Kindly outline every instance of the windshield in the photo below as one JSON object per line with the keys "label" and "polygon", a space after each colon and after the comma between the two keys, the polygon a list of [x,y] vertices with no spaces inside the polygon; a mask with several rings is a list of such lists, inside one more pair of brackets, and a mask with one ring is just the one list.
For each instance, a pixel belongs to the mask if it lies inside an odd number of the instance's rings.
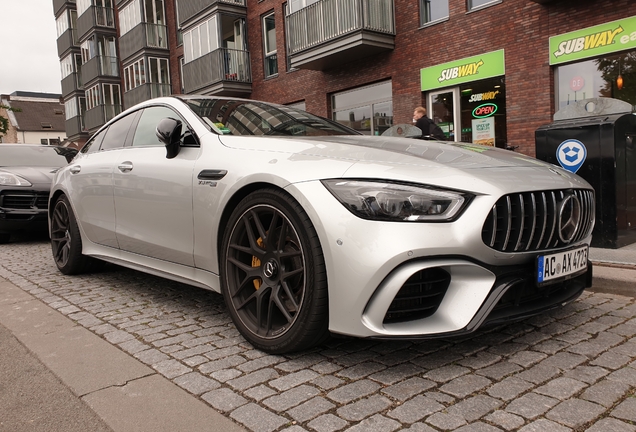
{"label": "windshield", "polygon": [[294,108],[254,101],[223,99],[187,99],[183,101],[212,129],[219,134],[230,135],[253,136],[315,136],[338,135],[355,135],[359,133],[335,122]]}
{"label": "windshield", "polygon": [[72,148],[40,146],[22,145],[4,145],[0,144],[0,166],[9,167],[21,166],[34,167],[60,167],[69,163],[77,153],[77,150]]}

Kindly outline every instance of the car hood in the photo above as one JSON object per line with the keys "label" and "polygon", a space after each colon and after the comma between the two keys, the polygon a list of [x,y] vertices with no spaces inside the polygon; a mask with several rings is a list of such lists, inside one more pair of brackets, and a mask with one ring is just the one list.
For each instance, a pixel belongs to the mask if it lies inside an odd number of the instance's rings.
{"label": "car hood", "polygon": [[58,169],[59,171],[59,167],[0,167],[0,171],[9,172],[17,175],[27,180],[33,184],[47,184],[45,183],[51,184],[53,176]]}
{"label": "car hood", "polygon": [[441,165],[448,167],[466,169],[475,169],[509,167],[519,167],[554,166],[521,154],[492,147],[463,143],[431,141],[394,137],[360,136],[310,137],[297,138],[281,137],[244,137],[222,136],[221,140],[227,147],[256,150],[291,153],[302,155],[349,160],[353,162],[371,162],[416,165],[423,167],[431,167]]}
{"label": "car hood", "polygon": [[[552,164],[515,152],[491,147],[465,143],[444,142],[394,137],[348,136],[295,138],[289,137],[257,137],[221,136],[221,141],[228,147],[245,150],[289,154],[288,160],[324,159],[351,162],[335,177],[360,178],[380,178],[442,186],[480,193],[509,193],[531,190],[566,188],[592,188],[587,182],[578,176]],[[324,176],[334,176],[335,163],[330,170],[318,172],[306,172],[291,181],[301,181]]]}

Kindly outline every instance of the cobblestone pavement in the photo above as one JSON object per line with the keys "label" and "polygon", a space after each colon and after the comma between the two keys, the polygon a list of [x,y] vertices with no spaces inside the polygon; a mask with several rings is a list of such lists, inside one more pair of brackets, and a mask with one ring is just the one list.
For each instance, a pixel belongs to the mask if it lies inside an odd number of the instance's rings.
{"label": "cobblestone pavement", "polygon": [[292,355],[269,355],[252,348],[236,331],[218,294],[114,266],[89,275],[69,277],[59,274],[52,261],[47,240],[29,240],[1,246],[0,275],[142,362],[253,432],[411,431],[418,432],[441,430],[474,431],[636,431],[636,336],[636,305],[634,298],[604,294],[586,293],[577,301],[553,313],[475,333],[471,337],[428,341],[371,341],[336,337],[323,347]]}

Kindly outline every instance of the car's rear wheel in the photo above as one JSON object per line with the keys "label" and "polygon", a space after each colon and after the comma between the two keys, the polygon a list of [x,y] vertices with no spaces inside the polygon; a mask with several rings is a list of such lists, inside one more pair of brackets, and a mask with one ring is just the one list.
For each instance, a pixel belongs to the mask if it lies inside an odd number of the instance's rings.
{"label": "car's rear wheel", "polygon": [[300,350],[323,342],[328,336],[328,307],[326,271],[322,251],[317,234],[308,216],[299,204],[285,192],[274,189],[265,189],[252,193],[243,199],[232,212],[222,243],[221,278],[223,294],[231,316],[241,334],[256,347],[271,353],[282,353]]}
{"label": "car's rear wheel", "polygon": [[84,272],[89,268],[91,261],[89,257],[82,255],[82,243],[78,225],[68,199],[65,195],[61,195],[56,201],[54,205],[51,217],[51,242],[53,257],[56,265],[63,274],[76,274]]}

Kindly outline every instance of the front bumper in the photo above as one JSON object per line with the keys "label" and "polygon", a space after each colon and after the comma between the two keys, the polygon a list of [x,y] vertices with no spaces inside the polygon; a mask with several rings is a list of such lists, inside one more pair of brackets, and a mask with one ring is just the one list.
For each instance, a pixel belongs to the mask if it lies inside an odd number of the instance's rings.
{"label": "front bumper", "polygon": [[[494,323],[530,316],[574,300],[591,284],[591,265],[584,272],[567,281],[560,281],[538,288],[534,280],[536,257],[546,251],[511,253],[499,252],[484,245],[481,234],[482,225],[499,196],[480,195],[475,198],[459,219],[449,223],[394,223],[363,220],[352,215],[318,182],[291,185],[288,190],[297,198],[312,220],[321,242],[327,270],[329,291],[329,328],[331,332],[360,337],[391,338],[424,338],[469,333],[488,323]],[[424,303],[429,295],[436,300],[432,307]],[[589,244],[592,237],[587,237],[576,244]],[[429,287],[426,281],[417,282],[428,277],[435,282]],[[402,291],[407,284],[414,293]],[[414,287],[419,283],[423,288]]]}
{"label": "front bumper", "polygon": [[20,190],[12,190],[10,189],[0,190],[0,233],[10,233],[18,231],[47,230],[47,216],[49,191],[43,187],[39,188],[31,188]]}

